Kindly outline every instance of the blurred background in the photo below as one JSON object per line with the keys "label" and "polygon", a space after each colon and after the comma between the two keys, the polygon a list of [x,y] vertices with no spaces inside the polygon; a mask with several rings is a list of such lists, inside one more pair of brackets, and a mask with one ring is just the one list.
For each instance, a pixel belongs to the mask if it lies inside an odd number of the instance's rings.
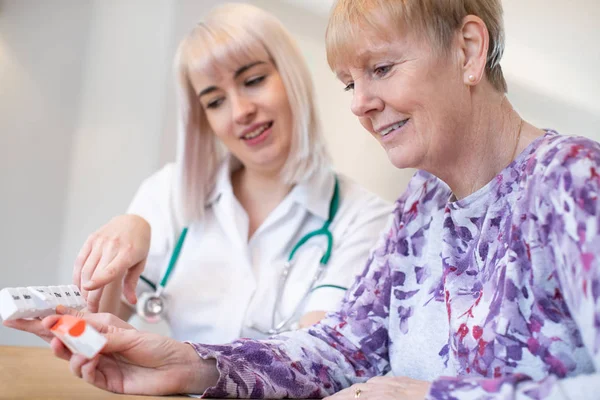
{"label": "blurred background", "polygon": [[[112,217],[125,211],[140,182],[175,156],[175,100],[171,66],[177,43],[211,7],[222,2],[215,0],[0,0],[0,199],[0,287],[69,284],[74,258],[88,235]],[[582,135],[600,141],[600,29],[600,3],[596,0],[572,0],[568,2],[549,2],[545,0],[504,0],[507,47],[502,65],[509,84],[509,98],[526,119],[539,126],[554,128],[565,134]],[[248,1],[277,15],[295,37],[313,72],[318,104],[336,169],[391,201],[402,192],[413,171],[395,171],[376,142],[361,127],[349,110],[350,98],[326,65],[324,35],[331,0],[257,0]],[[43,345],[42,340],[0,326],[0,345]]]}

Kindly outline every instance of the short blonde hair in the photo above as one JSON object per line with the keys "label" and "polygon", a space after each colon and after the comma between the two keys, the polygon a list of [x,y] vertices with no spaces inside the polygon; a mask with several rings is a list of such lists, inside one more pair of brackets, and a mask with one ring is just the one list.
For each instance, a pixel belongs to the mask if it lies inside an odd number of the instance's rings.
{"label": "short blonde hair", "polygon": [[216,172],[225,154],[225,150],[216,137],[209,124],[190,79],[192,73],[213,73],[220,68],[233,68],[241,62],[253,61],[257,54],[266,53],[280,74],[292,112],[292,141],[288,157],[281,173],[282,180],[291,185],[309,178],[318,169],[329,167],[329,157],[325,146],[320,123],[315,107],[312,80],[307,66],[291,36],[274,16],[256,7],[246,4],[231,3],[216,8],[183,39],[178,48],[175,63],[179,101],[179,133],[176,159],[178,174],[175,191],[175,209],[182,225],[202,217],[207,199],[214,186]]}
{"label": "short blonde hair", "polygon": [[505,44],[505,36],[503,22],[503,10],[500,0],[338,0],[334,6],[328,25],[326,39],[328,61],[332,69],[343,59],[347,59],[353,51],[353,39],[361,35],[361,28],[367,26],[374,29],[381,34],[389,33],[389,27],[382,26],[382,16],[395,27],[426,36],[433,48],[443,53],[449,50],[456,30],[460,28],[463,20],[468,15],[475,15],[482,19],[486,25],[489,33],[489,45],[486,66],[486,75],[491,84],[499,91],[507,92],[507,85],[500,64]]}

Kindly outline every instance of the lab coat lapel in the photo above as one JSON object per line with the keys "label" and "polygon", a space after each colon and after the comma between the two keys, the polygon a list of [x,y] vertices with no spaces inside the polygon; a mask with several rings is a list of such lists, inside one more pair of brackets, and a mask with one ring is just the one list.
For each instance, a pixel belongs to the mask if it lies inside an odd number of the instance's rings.
{"label": "lab coat lapel", "polygon": [[247,258],[248,255],[248,237],[249,221],[245,212],[235,197],[233,193],[231,182],[231,173],[236,163],[240,163],[233,157],[229,156],[223,162],[216,178],[215,187],[211,196],[211,200],[208,206],[212,207],[214,214],[225,234],[232,244],[239,248]]}

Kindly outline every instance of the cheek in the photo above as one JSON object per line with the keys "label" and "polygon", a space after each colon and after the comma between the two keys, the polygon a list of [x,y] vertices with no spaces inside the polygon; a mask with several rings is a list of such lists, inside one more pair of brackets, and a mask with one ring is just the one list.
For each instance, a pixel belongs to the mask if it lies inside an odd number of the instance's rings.
{"label": "cheek", "polygon": [[455,123],[460,120],[462,116],[469,114],[470,107],[468,103],[469,97],[462,94],[460,88],[457,88],[450,93],[441,92],[437,95],[433,94],[430,99],[428,113],[430,118],[441,128],[447,129],[456,125]]}
{"label": "cheek", "polygon": [[285,120],[286,118],[287,123],[291,125],[293,122],[293,114],[288,100],[287,97],[285,97],[281,99],[281,109],[284,110]]}
{"label": "cheek", "polygon": [[281,87],[280,90],[276,91],[277,95],[273,98],[271,102],[274,105],[273,110],[276,114],[272,116],[278,120],[282,126],[285,126],[285,131],[291,131],[293,123],[293,115],[291,107],[287,96],[283,87]]}
{"label": "cheek", "polygon": [[283,111],[283,112],[288,118],[290,117],[292,113],[290,104],[284,87],[280,86],[276,92],[277,94],[276,99],[276,103],[279,109]]}
{"label": "cheek", "polygon": [[366,117],[358,117],[359,121],[361,124],[368,132],[373,133],[373,129],[371,119]]}
{"label": "cheek", "polygon": [[231,131],[231,127],[228,120],[225,116],[224,110],[219,110],[216,112],[211,112],[207,118],[208,123],[216,136],[222,139],[226,139]]}
{"label": "cheek", "polygon": [[280,110],[284,110],[286,107],[289,108],[289,102],[287,96],[286,90],[282,80],[278,75],[273,75],[267,81],[267,85],[262,90],[264,95],[266,95],[268,99],[267,102],[273,106]]}

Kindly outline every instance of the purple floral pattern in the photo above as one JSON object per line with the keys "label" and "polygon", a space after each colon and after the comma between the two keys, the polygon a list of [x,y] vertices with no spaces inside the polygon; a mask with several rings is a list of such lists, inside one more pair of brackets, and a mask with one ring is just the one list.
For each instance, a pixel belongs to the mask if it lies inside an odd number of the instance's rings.
{"label": "purple floral pattern", "polygon": [[314,398],[326,396],[351,385],[388,372],[433,382],[428,399],[517,398],[559,398],[582,389],[578,379],[588,377],[590,399],[600,393],[600,244],[600,145],[588,139],[562,136],[550,130],[534,142],[485,187],[464,199],[451,201],[451,191],[441,180],[424,172],[417,173],[397,203],[395,213],[364,269],[347,295],[341,309],[310,330],[284,334],[261,342],[242,340],[223,346],[193,345],[202,357],[216,357],[221,376],[218,384],[205,392],[206,397],[279,398]]}

